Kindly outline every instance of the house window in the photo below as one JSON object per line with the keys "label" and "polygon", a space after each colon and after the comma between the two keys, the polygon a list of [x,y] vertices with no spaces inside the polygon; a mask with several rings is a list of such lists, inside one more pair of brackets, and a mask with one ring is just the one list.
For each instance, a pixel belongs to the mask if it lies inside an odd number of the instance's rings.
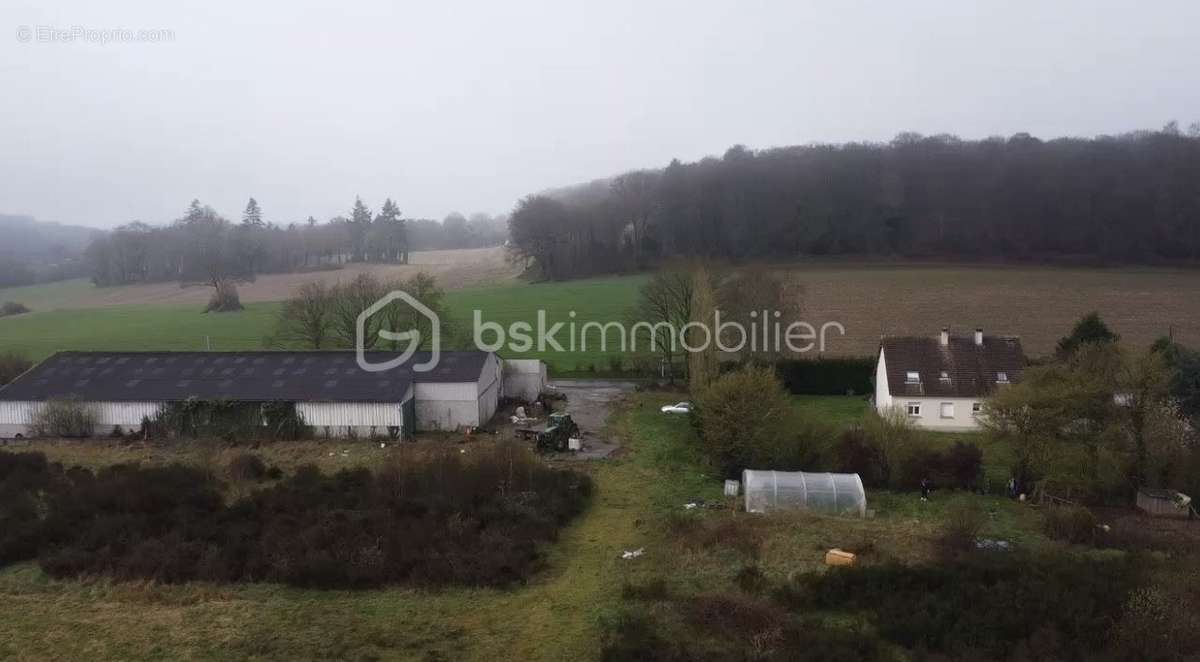
{"label": "house window", "polygon": [[949,373],[946,371],[941,371],[939,379],[942,383],[950,384],[951,380]]}
{"label": "house window", "polygon": [[972,415],[978,415],[982,413],[982,402],[972,402]]}
{"label": "house window", "polygon": [[949,402],[944,402],[940,404],[940,414],[941,418],[954,418],[954,404]]}
{"label": "house window", "polygon": [[914,417],[921,417],[921,404],[918,402],[908,402],[907,405],[907,415]]}
{"label": "house window", "polygon": [[906,371],[906,377],[905,382],[909,384],[920,384],[920,376],[918,371]]}
{"label": "house window", "polygon": [[997,382],[1002,384],[1009,383],[1009,379],[1006,372],[997,372]]}

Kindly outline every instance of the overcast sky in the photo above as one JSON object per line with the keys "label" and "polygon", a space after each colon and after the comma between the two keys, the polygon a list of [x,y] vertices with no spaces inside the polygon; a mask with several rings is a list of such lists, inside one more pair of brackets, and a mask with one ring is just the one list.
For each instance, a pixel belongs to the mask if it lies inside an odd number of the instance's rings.
{"label": "overcast sky", "polygon": [[[374,210],[390,195],[408,217],[441,217],[450,211],[504,213],[524,194],[644,167],[720,154],[736,142],[755,148],[812,142],[889,139],[903,130],[977,137],[1027,131],[1039,136],[1089,136],[1200,120],[1200,2],[1001,2],[689,1],[655,3],[647,0],[439,2],[255,2],[70,2],[3,0],[0,9],[0,211],[101,227],[138,219],[158,224],[178,217],[194,197],[237,219],[249,195],[258,198],[268,220],[280,222],[347,214],[356,194]],[[46,28],[170,30],[174,39],[152,44],[46,40]]]}

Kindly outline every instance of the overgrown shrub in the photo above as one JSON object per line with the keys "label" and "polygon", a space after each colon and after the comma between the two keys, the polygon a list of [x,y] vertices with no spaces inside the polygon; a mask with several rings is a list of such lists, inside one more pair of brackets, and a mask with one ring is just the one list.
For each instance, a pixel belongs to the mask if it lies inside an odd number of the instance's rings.
{"label": "overgrown shrub", "polygon": [[34,414],[31,428],[36,436],[73,438],[90,436],[94,433],[98,418],[97,412],[90,405],[74,400],[48,400]]}
{"label": "overgrown shrub", "polygon": [[28,307],[21,303],[9,301],[0,305],[0,317],[23,314],[31,311]]}
{"label": "overgrown shrub", "polygon": [[307,426],[295,403],[287,401],[253,402],[226,400],[193,399],[165,403],[149,423],[150,436],[157,437],[215,438],[231,442],[261,439],[274,441],[302,439],[307,435]]}
{"label": "overgrown shrub", "polygon": [[850,358],[794,359],[781,360],[776,363],[776,371],[784,386],[792,394],[830,395],[864,394],[872,392],[872,380],[875,368],[875,357],[855,357]]}
{"label": "overgrown shrub", "polygon": [[844,430],[833,449],[833,462],[834,470],[841,473],[857,473],[866,487],[885,487],[888,482],[888,468],[882,453],[871,441],[861,426]]}
{"label": "overgrown shrub", "polygon": [[240,297],[235,283],[230,281],[222,281],[216,285],[204,312],[230,312],[239,311],[244,308],[240,301]]}
{"label": "overgrown shrub", "polygon": [[1195,660],[1200,653],[1200,618],[1194,609],[1187,608],[1189,596],[1174,594],[1179,592],[1156,586],[1146,586],[1132,591],[1124,604],[1120,618],[1114,625],[1111,638],[1112,647],[1121,659],[1142,662]]}
{"label": "overgrown shrub", "polygon": [[9,383],[31,368],[33,364],[23,355],[13,351],[7,351],[0,354],[0,387]]}
{"label": "overgrown shrub", "polygon": [[939,449],[930,442],[915,444],[899,459],[900,467],[899,475],[893,477],[892,487],[904,490],[914,490],[919,488],[922,479],[928,479],[935,487],[973,490],[978,484],[982,469],[982,451],[973,444],[956,441],[952,446]]}
{"label": "overgrown shrub", "polygon": [[241,453],[231,459],[228,466],[228,473],[231,480],[246,482],[256,482],[261,480],[267,475],[267,467],[259,457],[250,453]]}
{"label": "overgrown shrub", "polygon": [[975,500],[960,500],[950,505],[947,510],[940,536],[940,542],[945,550],[953,552],[969,551],[974,548],[979,532],[985,522],[986,514],[981,506]]}
{"label": "overgrown shrub", "polygon": [[1007,659],[1008,653],[1021,644],[1039,638],[1041,648],[1050,648],[1045,659],[1091,659],[1106,646],[1110,627],[1138,580],[1134,559],[1119,557],[1098,558],[1070,555],[1041,556],[1013,553],[965,557],[961,560],[914,567],[891,564],[833,569],[828,573],[802,575],[775,595],[778,600],[801,613],[821,609],[863,613],[881,636],[908,649],[943,653],[965,659]]}
{"label": "overgrown shrub", "polygon": [[15,458],[0,452],[0,496],[5,496],[0,551],[9,562],[36,556],[43,570],[52,576],[99,575],[164,582],[207,581],[269,581],[320,588],[377,586],[389,584],[438,585],[502,585],[523,580],[541,565],[540,545],[555,539],[559,528],[584,508],[592,485],[584,474],[549,468],[520,445],[475,448],[467,457],[453,450],[411,456],[374,474],[364,469],[323,475],[314,467],[302,467],[294,475],[226,505],[206,471],[178,465],[164,467],[112,466],[93,475],[86,471],[67,472],[40,459]]}
{"label": "overgrown shrub", "polygon": [[1047,535],[1052,538],[1078,544],[1089,544],[1094,542],[1097,523],[1096,519],[1092,512],[1085,507],[1075,505],[1052,506],[1045,511],[1045,527]]}
{"label": "overgrown shrub", "polygon": [[721,376],[699,394],[693,394],[695,403],[694,415],[705,451],[713,465],[726,477],[735,478],[745,468],[767,468],[786,469],[780,463],[786,461],[790,463],[804,451],[803,444],[796,437],[790,399],[770,369],[750,366]]}

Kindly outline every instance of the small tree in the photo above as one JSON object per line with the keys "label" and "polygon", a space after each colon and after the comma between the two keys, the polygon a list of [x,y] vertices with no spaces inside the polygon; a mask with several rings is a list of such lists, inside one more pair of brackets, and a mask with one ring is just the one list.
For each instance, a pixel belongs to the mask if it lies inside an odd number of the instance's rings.
{"label": "small tree", "polygon": [[[376,278],[369,274],[360,274],[351,281],[335,285],[330,292],[331,338],[338,347],[355,347],[357,340],[357,320],[360,313],[378,301],[386,292],[384,285]],[[373,315],[365,321],[363,339],[364,349],[372,349],[379,339],[378,332],[382,327],[386,316],[382,314]]]}
{"label": "small tree", "polygon": [[329,344],[333,316],[333,297],[330,288],[321,282],[310,282],[300,286],[292,298],[285,301],[278,317],[276,333],[272,341],[279,344],[299,344],[314,349],[321,349]]}
{"label": "small tree", "polygon": [[692,348],[688,355],[689,385],[691,392],[698,393],[708,386],[719,374],[719,366],[715,336],[714,316],[716,310],[712,279],[708,270],[699,264],[693,271],[693,287],[691,307],[691,322],[708,328],[708,333],[704,334],[698,330],[693,330],[689,333],[688,345]]}
{"label": "small tree", "polygon": [[792,415],[791,402],[781,383],[770,368],[749,366],[718,378],[698,395],[694,394],[697,420],[706,454],[724,476],[733,477],[745,468],[769,468],[789,441]]}
{"label": "small tree", "polygon": [[640,288],[638,301],[630,314],[632,324],[631,335],[637,336],[637,343],[648,341],[653,352],[657,353],[666,367],[668,379],[673,384],[675,379],[675,361],[683,352],[680,342],[684,326],[693,319],[692,310],[694,279],[690,269],[679,266],[659,270],[649,281]]}
{"label": "small tree", "polygon": [[1097,312],[1091,312],[1080,319],[1075,325],[1071,333],[1058,341],[1056,355],[1061,359],[1067,358],[1076,352],[1080,347],[1090,344],[1113,343],[1117,342],[1120,336],[1113,332],[1102,320]]}

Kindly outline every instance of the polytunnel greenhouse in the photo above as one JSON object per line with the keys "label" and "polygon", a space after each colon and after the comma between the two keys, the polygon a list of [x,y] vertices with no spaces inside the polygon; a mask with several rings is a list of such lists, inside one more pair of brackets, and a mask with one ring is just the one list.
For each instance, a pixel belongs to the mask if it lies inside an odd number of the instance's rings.
{"label": "polytunnel greenhouse", "polygon": [[864,487],[858,474],[811,473],[803,472],[782,472],[767,470],[744,470],[742,483],[746,511],[760,513],[786,509],[804,509],[820,513],[864,516],[866,511],[866,500]]}

